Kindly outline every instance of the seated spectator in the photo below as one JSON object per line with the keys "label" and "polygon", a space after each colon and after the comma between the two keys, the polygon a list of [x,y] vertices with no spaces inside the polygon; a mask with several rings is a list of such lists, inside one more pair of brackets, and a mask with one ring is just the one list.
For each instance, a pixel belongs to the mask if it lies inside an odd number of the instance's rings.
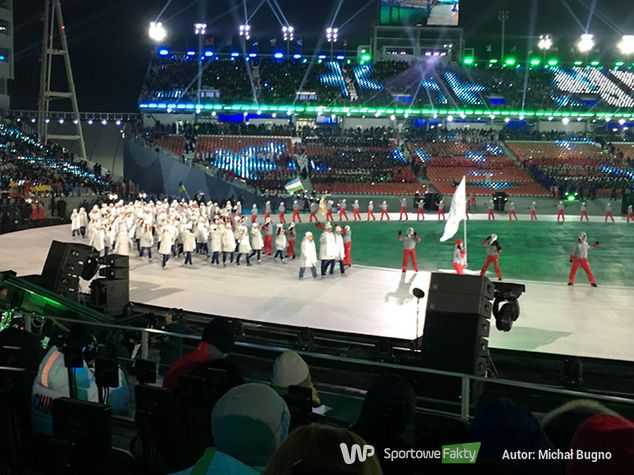
{"label": "seated spectator", "polygon": [[197,348],[185,355],[174,363],[169,369],[163,381],[163,387],[174,390],[178,387],[180,376],[191,373],[195,369],[213,360],[224,359],[233,346],[235,341],[233,332],[229,322],[225,319],[216,317],[205,326],[201,340]]}
{"label": "seated spectator", "polygon": [[273,371],[271,383],[274,387],[286,389],[290,386],[300,386],[310,388],[312,392],[312,402],[314,407],[321,405],[319,395],[313,384],[308,366],[304,360],[296,352],[290,351],[286,351],[277,357],[273,365]]}
{"label": "seated spectator", "polygon": [[541,424],[550,441],[559,449],[566,450],[570,447],[570,443],[578,427],[591,417],[600,414],[618,415],[597,401],[591,400],[573,400],[565,404],[545,415],[542,420]]}
{"label": "seated spectator", "polygon": [[291,475],[301,472],[296,471],[302,469],[302,473],[330,475],[382,475],[381,467],[378,461],[378,456],[369,457],[363,462],[357,460],[351,465],[346,464],[341,453],[340,444],[345,444],[350,447],[357,443],[362,447],[368,443],[354,433],[344,428],[318,424],[311,424],[299,428],[292,432],[286,441],[275,454],[264,471],[262,475]]}
{"label": "seated spectator", "polygon": [[[358,420],[352,429],[375,447],[377,453],[383,453],[384,448],[403,449],[412,448],[412,443],[406,440],[405,434],[408,430],[412,434],[416,405],[416,397],[414,389],[409,382],[400,376],[392,374],[384,374],[379,377],[370,388],[366,394]],[[387,474],[410,474],[415,473],[412,461],[399,461],[387,462],[383,464],[383,471]]]}
{"label": "seated spectator", "polygon": [[634,422],[619,416],[608,414],[598,414],[589,418],[579,427],[575,433],[570,446],[574,451],[581,450],[587,453],[602,454],[610,453],[610,459],[593,461],[576,459],[568,462],[566,471],[566,475],[588,475],[592,474],[611,475],[618,475],[632,472],[634,464]]}
{"label": "seated spectator", "polygon": [[290,420],[290,416],[286,402],[273,390],[264,384],[248,383],[234,388],[225,394],[214,407],[211,418],[212,435],[216,447],[207,449],[202,457],[191,467],[179,473],[178,475],[192,474],[221,475],[255,475],[261,472],[287,437]]}
{"label": "seated spectator", "polygon": [[544,450],[555,450],[535,417],[529,410],[518,405],[510,399],[501,398],[490,402],[480,409],[473,420],[471,426],[471,440],[482,442],[478,457],[478,463],[487,467],[487,473],[511,473],[519,475],[533,475],[537,472],[541,475],[558,475],[563,473],[563,469],[558,461],[535,461],[503,459],[505,452],[512,455],[518,451],[526,452]]}

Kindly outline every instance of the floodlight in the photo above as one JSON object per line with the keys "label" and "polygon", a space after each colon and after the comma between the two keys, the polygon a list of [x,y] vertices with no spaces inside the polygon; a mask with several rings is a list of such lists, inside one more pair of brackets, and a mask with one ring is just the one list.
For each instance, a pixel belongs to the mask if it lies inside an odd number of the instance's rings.
{"label": "floodlight", "polygon": [[249,40],[251,36],[250,37],[251,28],[249,24],[244,24],[239,26],[239,34],[240,36],[245,38],[245,40]]}
{"label": "floodlight", "polygon": [[579,52],[583,53],[587,53],[591,51],[595,46],[594,35],[586,33],[580,36],[580,38],[577,44],[577,48]]}
{"label": "floodlight", "polygon": [[339,29],[338,28],[328,27],[326,30],[326,34],[327,42],[332,43],[337,42],[338,38],[338,33]]}
{"label": "floodlight", "polygon": [[553,45],[553,41],[551,36],[549,35],[540,35],[537,45],[540,50],[549,50],[551,49]]}
{"label": "floodlight", "polygon": [[293,41],[294,39],[294,27],[292,26],[283,26],[282,29],[283,37],[284,41]]}
{"label": "floodlight", "polygon": [[167,36],[167,31],[161,22],[150,22],[148,33],[149,38],[153,41],[157,43],[164,41]]}
{"label": "floodlight", "polygon": [[206,33],[207,24],[205,23],[195,23],[194,26],[194,31],[195,35],[203,35],[203,37]]}
{"label": "floodlight", "polygon": [[621,53],[621,54],[626,55],[630,55],[634,54],[634,35],[624,35],[621,40],[617,45],[617,47]]}

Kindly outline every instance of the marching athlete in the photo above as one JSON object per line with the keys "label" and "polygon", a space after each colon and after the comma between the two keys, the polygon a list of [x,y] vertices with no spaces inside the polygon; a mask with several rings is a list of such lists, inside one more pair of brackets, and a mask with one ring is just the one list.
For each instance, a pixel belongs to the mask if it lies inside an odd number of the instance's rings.
{"label": "marching athlete", "polygon": [[606,223],[608,222],[608,219],[612,219],[611,220],[613,224],[615,221],[612,210],[611,203],[608,201],[605,207],[605,214],[604,218]]}
{"label": "marching athlete", "polygon": [[596,281],[588,262],[588,252],[590,248],[595,249],[599,244],[599,240],[592,244],[588,244],[587,240],[587,236],[585,232],[581,232],[572,250],[570,257],[570,261],[572,264],[569,275],[568,286],[572,286],[574,284],[578,268],[581,267],[585,272],[592,287],[597,287]]}
{"label": "marching athlete", "polygon": [[629,223],[630,221],[634,222],[634,214],[633,207],[630,203],[627,208],[627,221],[625,222]]}
{"label": "marching athlete", "polygon": [[312,232],[306,232],[300,248],[300,258],[299,279],[303,279],[306,268],[310,268],[313,278],[317,279],[317,272],[316,265],[318,261]]}
{"label": "marching athlete", "polygon": [[494,204],[493,200],[489,200],[487,207],[488,220],[495,220],[494,209]]}
{"label": "marching athlete", "polygon": [[417,204],[417,220],[423,221],[425,220],[424,207],[424,199],[420,198]]}
{"label": "marching athlete", "polygon": [[270,201],[266,201],[264,207],[264,220],[266,221],[267,218],[270,218],[271,214],[271,205]]}
{"label": "marching athlete", "polygon": [[352,245],[351,234],[351,230],[350,226],[345,226],[343,229],[343,233],[344,255],[344,265],[351,266],[351,249]]}
{"label": "marching athlete", "polygon": [[529,206],[530,218],[531,221],[536,221],[537,219],[536,206],[536,202],[533,201]]}
{"label": "marching athlete", "polygon": [[348,217],[346,212],[347,208],[347,204],[346,199],[342,199],[342,200],[339,205],[339,221],[348,220]]}
{"label": "marching athlete", "polygon": [[252,205],[251,212],[251,223],[253,224],[257,221],[258,217],[258,209],[256,204],[255,203]]}
{"label": "marching athlete", "polygon": [[258,264],[262,263],[261,262],[261,256],[264,245],[263,238],[261,232],[260,227],[258,223],[254,223],[250,231],[251,235],[251,246],[252,250],[249,256],[249,259],[255,257],[256,255]]}
{"label": "marching athlete", "polygon": [[286,210],[284,201],[281,201],[278,207],[279,215],[279,222],[280,224],[284,224],[286,223],[285,218],[285,212]]}
{"label": "marching athlete", "polygon": [[373,212],[374,208],[373,201],[369,201],[367,211],[368,209],[367,216],[367,220],[368,222],[371,218],[373,221],[377,219],[376,218]]}
{"label": "marching athlete", "polygon": [[565,206],[563,201],[559,201],[557,208],[558,212],[557,213],[557,222],[559,223],[561,218],[562,222],[565,222]]}
{"label": "marching athlete", "polygon": [[482,245],[487,247],[487,253],[485,262],[481,270],[480,275],[484,276],[486,273],[490,264],[493,264],[498,280],[502,281],[502,274],[501,270],[499,266],[499,256],[502,249],[498,241],[498,238],[496,234],[492,234],[482,242]]}
{"label": "marching athlete", "polygon": [[278,223],[276,229],[275,244],[276,250],[274,255],[274,259],[276,262],[279,257],[281,263],[286,263],[285,253],[287,246],[287,241],[283,223]]}
{"label": "marching athlete", "polygon": [[514,202],[510,201],[508,207],[508,213],[509,219],[510,221],[514,220],[517,221],[518,219],[516,212],[516,208]]}
{"label": "marching athlete", "polygon": [[330,222],[334,221],[333,213],[332,212],[334,203],[332,200],[328,199],[326,201],[325,199],[326,213],[326,217],[325,219]]}
{"label": "marching athlete", "polygon": [[296,236],[295,225],[291,222],[287,231],[287,244],[286,255],[288,258],[295,259],[296,257],[295,249],[296,241]]}
{"label": "marching athlete", "polygon": [[294,223],[295,223],[296,218],[298,223],[301,223],[300,208],[301,208],[300,204],[298,200],[294,200],[292,206],[292,218],[291,220],[293,224]]}
{"label": "marching athlete", "polygon": [[359,203],[357,199],[356,198],[352,205],[353,209],[353,220],[356,221],[361,221],[361,216],[359,210]]}
{"label": "marching athlete", "polygon": [[463,241],[459,239],[455,241],[455,246],[453,258],[453,267],[458,275],[464,275],[464,270],[466,266],[466,250],[463,246]]}
{"label": "marching athlete", "polygon": [[388,219],[386,220],[390,220],[388,212],[388,205],[386,201],[384,200],[381,205],[381,211],[380,220],[382,221],[384,216]]}
{"label": "marching athlete", "polygon": [[319,221],[317,217],[317,213],[319,209],[319,205],[317,202],[313,201],[310,204],[310,209],[309,222],[312,223],[314,222],[319,223]]}
{"label": "marching athlete", "polygon": [[403,236],[401,231],[398,232],[398,240],[402,242],[403,246],[403,253],[402,272],[406,272],[408,265],[408,259],[412,261],[412,266],[415,272],[418,272],[419,270],[416,257],[416,244],[421,241],[421,239],[414,230],[412,227],[408,228],[405,236]]}
{"label": "marching athlete", "polygon": [[444,199],[441,199],[438,203],[438,220],[445,220],[445,208],[444,210],[445,204]]}
{"label": "marching athlete", "polygon": [[581,211],[580,218],[580,222],[584,222],[583,221],[585,217],[586,222],[589,222],[589,219],[587,210],[587,206],[586,202],[582,202],[581,204],[580,211]]}
{"label": "marching athlete", "polygon": [[405,220],[408,220],[407,207],[407,200],[404,196],[400,201],[400,209],[399,220],[403,220],[403,215],[405,216]]}
{"label": "marching athlete", "polygon": [[265,219],[265,222],[261,229],[261,233],[263,237],[263,242],[264,246],[263,250],[265,255],[273,256],[273,246],[272,248],[273,241],[273,237],[272,222],[270,217]]}

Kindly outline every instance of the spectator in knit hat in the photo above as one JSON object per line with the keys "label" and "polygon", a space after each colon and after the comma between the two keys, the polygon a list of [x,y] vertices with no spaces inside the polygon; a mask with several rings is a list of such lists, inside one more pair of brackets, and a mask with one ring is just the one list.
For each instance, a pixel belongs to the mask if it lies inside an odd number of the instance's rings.
{"label": "spectator in knit hat", "polygon": [[592,453],[598,455],[610,453],[610,460],[604,460],[598,459],[594,461],[590,458],[583,460],[577,458],[567,463],[566,475],[588,475],[592,474],[611,475],[617,475],[632,473],[634,465],[634,422],[619,416],[607,414],[601,414],[590,417],[577,429],[571,443],[571,447],[575,454],[580,450],[587,454]]}
{"label": "spectator in knit hat", "polygon": [[217,403],[212,412],[211,420],[212,434],[216,446],[207,449],[201,458],[191,467],[179,473],[178,475],[194,474],[199,475],[255,475],[261,472],[287,437],[290,420],[289,410],[283,399],[267,385],[255,383],[248,383],[231,389]]}
{"label": "spectator in knit hat", "polygon": [[185,375],[190,373],[198,367],[211,361],[226,358],[227,354],[233,346],[235,339],[233,331],[229,322],[225,319],[216,317],[205,326],[201,340],[197,348],[176,361],[169,369],[163,381],[163,387],[174,390],[179,386],[179,379],[181,375]]}
{"label": "spectator in knit hat", "polygon": [[318,424],[312,424],[295,429],[273,457],[262,475],[292,475],[296,473],[304,473],[330,475],[383,475],[379,461],[380,453],[377,451],[375,456],[369,457],[363,462],[358,460],[350,465],[346,464],[341,453],[340,444],[345,444],[350,447],[356,444],[362,447],[368,445],[366,441],[354,433],[344,428]]}
{"label": "spectator in knit hat", "polygon": [[548,413],[541,419],[541,424],[549,439],[559,450],[569,450],[571,441],[578,427],[591,417],[598,414],[606,414],[617,415],[617,414],[598,402],[593,400],[580,399],[568,402]]}
{"label": "spectator in knit hat", "polygon": [[271,383],[275,387],[286,389],[290,386],[300,386],[310,388],[312,392],[312,402],[314,407],[320,406],[320,401],[319,396],[313,384],[308,366],[304,360],[296,352],[290,351],[286,351],[278,356],[274,362]]}

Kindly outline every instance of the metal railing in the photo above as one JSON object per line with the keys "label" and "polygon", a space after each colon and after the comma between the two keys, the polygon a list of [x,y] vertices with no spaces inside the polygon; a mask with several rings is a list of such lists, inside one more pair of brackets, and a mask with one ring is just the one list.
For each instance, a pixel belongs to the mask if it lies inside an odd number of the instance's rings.
{"label": "metal railing", "polygon": [[[441,376],[459,379],[461,383],[460,412],[459,418],[467,422],[471,417],[471,383],[476,381],[508,387],[525,389],[538,392],[574,398],[591,399],[607,402],[629,405],[634,411],[634,399],[587,392],[563,389],[532,383],[503,379],[491,378],[455,372],[367,360],[292,349],[300,355],[318,360],[356,365],[392,370],[406,371],[420,374]],[[157,335],[171,336],[194,341],[200,341],[200,335],[175,333],[157,329],[98,322],[82,322],[89,326],[139,332],[141,337],[141,357],[147,359],[149,355],[149,338],[150,334]],[[242,342],[237,341],[235,345],[239,348],[263,350],[268,351],[285,351],[291,349],[279,346]],[[75,323],[79,320],[63,317],[43,316],[54,321]],[[26,330],[30,332],[30,318],[25,314]],[[433,412],[454,416],[459,415],[440,411]]]}

